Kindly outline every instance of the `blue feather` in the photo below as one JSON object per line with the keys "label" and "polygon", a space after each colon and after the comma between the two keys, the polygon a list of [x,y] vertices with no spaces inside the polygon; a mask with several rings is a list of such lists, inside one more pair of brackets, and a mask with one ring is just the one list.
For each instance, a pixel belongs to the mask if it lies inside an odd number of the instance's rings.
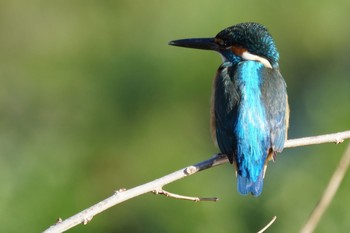
{"label": "blue feather", "polygon": [[237,76],[235,77],[238,81],[239,88],[241,92],[241,97],[238,114],[237,122],[234,128],[234,132],[237,137],[237,152],[236,156],[238,168],[238,189],[240,193],[244,194],[250,192],[257,196],[261,192],[263,184],[263,170],[268,151],[270,145],[269,126],[261,95],[260,87],[262,79],[260,76],[260,70],[264,67],[261,63],[253,61],[240,62],[237,69]]}
{"label": "blue feather", "polygon": [[251,193],[255,196],[259,196],[262,193],[264,176],[263,172],[262,171],[258,178],[258,180],[254,182],[250,179],[239,175],[237,178],[237,187],[240,194],[245,195]]}
{"label": "blue feather", "polygon": [[226,154],[230,162],[236,164],[238,179],[238,191],[242,194],[252,193],[256,197],[262,192],[264,175],[264,167],[267,162],[268,153],[274,154],[282,151],[287,137],[289,114],[288,101],[285,82],[279,71],[279,54],[272,37],[264,26],[257,23],[249,22],[235,25],[222,30],[213,38],[201,38],[183,39],[169,42],[171,45],[192,48],[217,51],[224,61],[217,71],[213,84],[213,90],[211,112],[211,129],[213,137],[220,149],[221,153]]}

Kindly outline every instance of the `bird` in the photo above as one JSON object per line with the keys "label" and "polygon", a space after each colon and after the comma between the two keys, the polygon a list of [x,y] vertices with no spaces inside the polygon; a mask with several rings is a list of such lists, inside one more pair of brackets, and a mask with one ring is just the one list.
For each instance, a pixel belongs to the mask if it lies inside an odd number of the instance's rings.
{"label": "bird", "polygon": [[280,73],[279,64],[279,54],[274,40],[266,27],[261,24],[253,22],[245,22],[228,27],[219,32],[215,37],[207,38],[196,38],[182,39],[170,41],[168,45],[190,48],[216,51],[221,55],[222,63],[217,70],[213,83],[211,102],[210,121],[212,138],[222,154],[226,155],[229,161],[235,168],[237,179],[237,188],[239,193],[243,195],[251,194],[256,197],[262,193],[264,179],[268,161],[275,160],[277,152],[282,152],[287,136],[289,124],[289,108],[286,82]]}

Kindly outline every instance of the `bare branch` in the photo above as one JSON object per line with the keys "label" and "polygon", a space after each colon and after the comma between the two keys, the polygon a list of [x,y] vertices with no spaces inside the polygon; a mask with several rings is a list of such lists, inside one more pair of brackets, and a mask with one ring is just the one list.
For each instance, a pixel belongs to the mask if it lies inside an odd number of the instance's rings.
{"label": "bare branch", "polygon": [[345,139],[349,139],[350,137],[350,130],[346,131],[337,133],[323,135],[317,136],[307,137],[295,139],[286,140],[284,148],[288,148],[304,146],[311,145],[327,143],[334,143],[338,144],[343,142]]}
{"label": "bare branch", "polygon": [[262,233],[270,227],[274,222],[277,218],[277,216],[274,216],[270,222],[262,229],[257,233]]}
{"label": "bare branch", "polygon": [[228,161],[225,155],[219,154],[207,160],[196,164],[179,170],[155,180],[141,185],[128,190],[122,189],[116,192],[111,196],[100,202],[63,221],[57,223],[44,231],[45,233],[62,232],[67,230],[81,223],[86,224],[96,215],[100,213],[113,206],[125,201],[143,194],[156,190],[165,185],[188,176],[196,173],[203,170],[225,163]]}
{"label": "bare branch", "polygon": [[196,202],[205,201],[213,201],[215,202],[219,200],[219,198],[215,197],[204,198],[198,197],[193,197],[176,194],[166,191],[161,188],[162,189],[159,189],[152,191],[154,194],[161,195],[165,195],[167,197],[183,200],[187,200]]}
{"label": "bare branch", "polygon": [[315,207],[313,211],[308,220],[301,230],[300,232],[303,233],[312,233],[316,227],[319,221],[331,202],[335,195],[349,166],[350,162],[350,144],[349,144],[339,163],[337,168],[333,174],[320,200]]}
{"label": "bare branch", "polygon": [[[128,190],[122,189],[116,192],[111,196],[100,202],[62,221],[58,222],[43,232],[50,233],[63,232],[79,224],[87,224],[96,215],[115,205],[130,199],[157,189],[175,181],[196,173],[228,162],[228,160],[225,155],[218,154],[209,159],[191,166],[189,166],[157,179]],[[344,132],[319,136],[294,139],[286,141],[285,148],[287,148],[331,142],[339,143],[346,139],[350,138],[350,131],[344,131]]]}

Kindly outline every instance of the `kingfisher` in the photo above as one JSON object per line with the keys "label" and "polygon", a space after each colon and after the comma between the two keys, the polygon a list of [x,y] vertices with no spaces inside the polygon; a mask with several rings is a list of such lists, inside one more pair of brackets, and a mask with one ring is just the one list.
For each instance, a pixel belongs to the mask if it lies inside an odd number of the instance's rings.
{"label": "kingfisher", "polygon": [[243,195],[251,194],[258,197],[261,193],[263,188],[263,183],[268,161],[275,160],[276,152],[282,152],[286,140],[289,123],[289,108],[286,83],[279,70],[279,54],[274,41],[266,27],[258,23],[248,22],[234,25],[221,31],[213,38],[193,38],[170,41],[169,45],[206,50],[218,51],[222,58],[222,63],[219,67],[214,78],[212,92],[210,121],[212,138],[222,153],[226,155],[229,161],[236,168],[237,184],[238,192]]}

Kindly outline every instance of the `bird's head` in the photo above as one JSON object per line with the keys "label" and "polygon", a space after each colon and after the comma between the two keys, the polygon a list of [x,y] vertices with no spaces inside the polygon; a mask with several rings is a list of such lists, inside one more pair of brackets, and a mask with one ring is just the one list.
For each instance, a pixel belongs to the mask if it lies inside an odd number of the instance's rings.
{"label": "bird's head", "polygon": [[241,23],[227,28],[218,33],[214,38],[198,38],[184,39],[172,41],[168,44],[176,46],[209,50],[213,50],[219,52],[222,56],[224,61],[235,63],[246,60],[252,60],[260,62],[266,67],[271,68],[278,68],[278,63],[279,55],[273,39],[266,28],[262,25],[257,23]]}

